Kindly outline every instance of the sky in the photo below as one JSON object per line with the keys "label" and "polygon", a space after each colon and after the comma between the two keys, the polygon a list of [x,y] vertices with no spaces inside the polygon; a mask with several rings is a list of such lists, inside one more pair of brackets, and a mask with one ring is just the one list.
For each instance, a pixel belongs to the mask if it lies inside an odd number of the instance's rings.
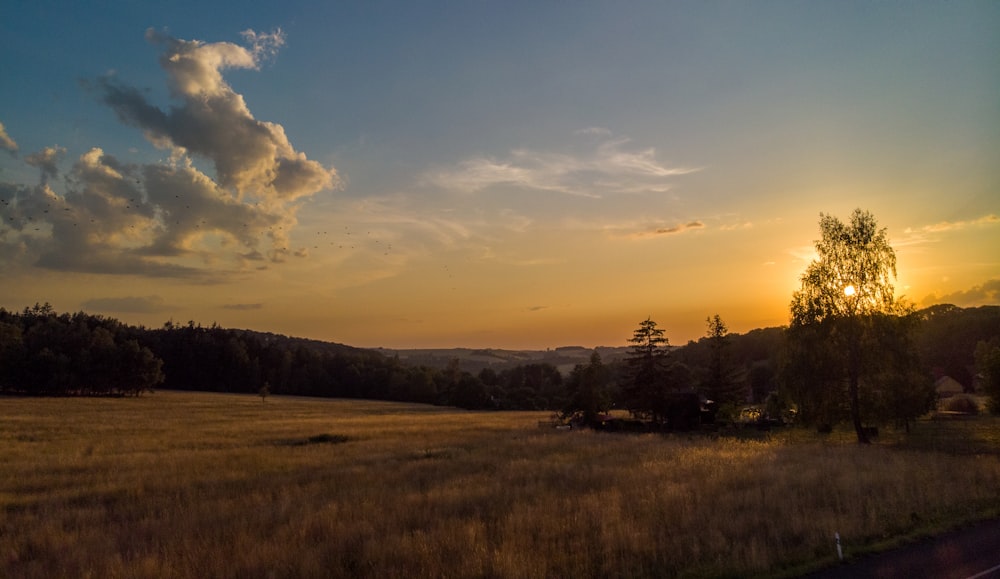
{"label": "sky", "polygon": [[788,324],[790,299],[811,259],[821,212],[847,220],[854,208],[868,209],[887,230],[898,259],[895,292],[919,307],[943,302],[964,306],[1000,304],[1000,3],[989,0],[957,2],[496,2],[490,1],[176,2],[8,0],[0,26],[0,306],[12,311],[45,301],[61,312],[84,311],[150,327],[195,321],[374,348],[524,348],[624,346],[641,320],[654,319],[673,345],[705,336],[707,317],[719,314],[732,332]]}

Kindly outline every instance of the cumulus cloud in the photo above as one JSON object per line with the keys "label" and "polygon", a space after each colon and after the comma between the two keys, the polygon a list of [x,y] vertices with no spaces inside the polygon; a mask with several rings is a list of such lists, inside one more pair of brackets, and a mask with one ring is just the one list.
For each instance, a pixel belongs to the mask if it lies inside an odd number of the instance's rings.
{"label": "cumulus cloud", "polygon": [[960,291],[940,296],[933,294],[926,296],[922,302],[924,306],[943,303],[966,307],[985,305],[993,305],[1000,304],[1000,279],[991,279],[980,285],[965,291]]}
{"label": "cumulus cloud", "polygon": [[284,42],[280,31],[270,35],[260,35],[246,30],[243,35],[254,43],[248,48],[225,42],[209,43],[181,40],[149,30],[147,38],[164,49],[159,62],[167,74],[171,93],[181,103],[165,111],[149,103],[144,94],[134,88],[118,84],[111,76],[98,81],[104,100],[124,122],[142,129],[147,138],[157,146],[173,149],[178,154],[192,153],[210,159],[214,164],[220,186],[234,188],[239,194],[272,201],[293,200],[335,186],[336,172],[306,158],[304,154],[294,150],[280,125],[255,119],[243,99],[223,80],[222,71],[228,68],[258,68],[262,55],[271,53]]}
{"label": "cumulus cloud", "polygon": [[701,170],[699,168],[671,167],[657,160],[655,148],[635,149],[628,138],[612,138],[606,129],[587,128],[576,134],[599,138],[586,149],[573,153],[545,152],[517,148],[502,157],[477,156],[462,160],[453,166],[426,172],[419,181],[424,185],[465,192],[477,192],[491,187],[503,185],[535,190],[598,198],[610,195],[630,193],[662,193],[669,189],[672,178]]}
{"label": "cumulus cloud", "polygon": [[114,312],[143,313],[155,313],[164,311],[168,309],[162,297],[155,295],[150,296],[95,298],[84,302],[82,306],[87,310]]}
{"label": "cumulus cloud", "polygon": [[[60,178],[59,163],[66,149],[50,146],[23,159],[41,172],[38,185],[1,183],[0,194],[0,263],[21,259],[49,269],[112,274],[128,274],[216,281],[269,260],[277,264],[292,254],[288,236],[297,223],[296,213],[303,199],[338,186],[337,174],[293,148],[280,125],[255,119],[241,96],[226,83],[221,73],[228,68],[258,68],[261,60],[272,56],[285,40],[280,31],[266,34],[244,31],[243,36],[249,46],[181,40],[150,31],[146,37],[163,51],[160,60],[175,104],[164,110],[150,103],[143,92],[105,76],[92,85],[124,123],[139,128],[150,142],[171,152],[168,162],[153,164],[127,163],[95,147],[79,156],[62,180],[63,194],[56,194],[52,186]],[[206,159],[215,167],[211,176],[194,165],[194,158]]]}
{"label": "cumulus cloud", "polygon": [[251,52],[257,61],[267,58],[273,57],[285,42],[284,32],[279,28],[270,33],[263,33],[248,29],[241,32],[241,35],[248,44]]}
{"label": "cumulus cloud", "polygon": [[0,148],[11,152],[12,154],[17,152],[19,148],[17,144],[8,134],[5,127],[1,121],[0,123]]}
{"label": "cumulus cloud", "polygon": [[57,146],[47,147],[26,157],[25,162],[39,169],[41,173],[40,181],[42,185],[46,185],[58,176],[58,162],[65,153],[67,149]]}

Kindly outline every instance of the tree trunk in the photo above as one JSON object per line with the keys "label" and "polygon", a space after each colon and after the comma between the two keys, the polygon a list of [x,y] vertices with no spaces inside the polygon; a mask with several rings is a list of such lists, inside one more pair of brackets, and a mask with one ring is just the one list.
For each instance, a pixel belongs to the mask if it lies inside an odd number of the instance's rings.
{"label": "tree trunk", "polygon": [[848,348],[848,364],[849,390],[851,418],[855,429],[859,444],[870,444],[870,440],[862,426],[859,395],[859,383],[861,360],[861,354],[860,333],[858,325],[859,321],[852,315],[848,320],[850,330]]}
{"label": "tree trunk", "polygon": [[851,417],[857,436],[859,444],[870,444],[870,440],[867,435],[862,425],[860,412],[858,376],[852,373],[850,377],[849,388],[851,407]]}

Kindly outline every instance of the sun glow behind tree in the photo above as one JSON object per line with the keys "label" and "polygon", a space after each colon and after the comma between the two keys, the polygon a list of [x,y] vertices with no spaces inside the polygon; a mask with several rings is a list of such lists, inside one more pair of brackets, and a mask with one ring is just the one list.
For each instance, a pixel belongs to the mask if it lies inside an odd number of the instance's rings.
{"label": "sun glow behind tree", "polygon": [[871,442],[862,424],[864,418],[881,421],[890,416],[907,424],[911,414],[921,415],[929,398],[914,371],[915,352],[910,336],[913,307],[895,296],[893,281],[896,276],[896,257],[885,228],[879,228],[875,216],[857,208],[847,224],[830,215],[820,215],[821,238],[815,245],[818,258],[809,264],[801,279],[801,289],[794,293],[790,307],[792,319],[789,331],[789,360],[786,377],[810,419],[827,424],[838,419],[846,397],[848,413],[860,443]]}

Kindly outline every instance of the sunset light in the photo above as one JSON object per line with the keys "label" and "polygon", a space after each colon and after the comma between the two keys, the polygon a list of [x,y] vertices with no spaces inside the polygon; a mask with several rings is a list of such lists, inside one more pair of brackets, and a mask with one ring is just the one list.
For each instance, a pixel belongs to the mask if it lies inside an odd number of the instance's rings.
{"label": "sunset light", "polygon": [[171,1],[59,2],[4,0],[0,22],[0,577],[399,578],[986,577],[1000,570],[1000,0],[654,1]]}
{"label": "sunset light", "polygon": [[655,3],[626,10],[610,5],[463,3],[440,12],[401,1],[385,7],[360,3],[199,4],[199,11],[119,6],[97,14],[85,4],[38,5],[16,2],[1,22],[0,88],[0,307],[15,310],[39,302],[159,328],[168,321],[253,329],[369,347],[457,347],[552,348],[564,345],[623,345],[635,323],[652,315],[675,345],[703,336],[705,316],[719,313],[735,333],[789,323],[788,300],[811,257],[819,213],[846,215],[859,206],[876,214],[898,252],[898,292],[919,308],[942,302],[963,306],[998,304],[1000,228],[1000,133],[998,3]]}

